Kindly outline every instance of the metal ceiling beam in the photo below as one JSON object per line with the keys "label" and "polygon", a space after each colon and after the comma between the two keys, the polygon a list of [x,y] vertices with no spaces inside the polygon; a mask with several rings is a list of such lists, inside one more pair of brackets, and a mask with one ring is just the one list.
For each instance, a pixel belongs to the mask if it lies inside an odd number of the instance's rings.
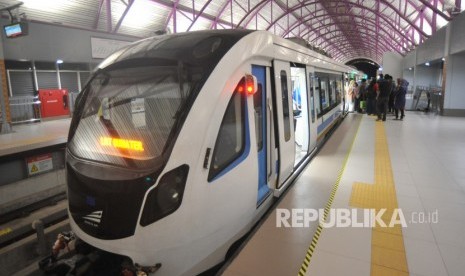
{"label": "metal ceiling beam", "polygon": [[[336,23],[336,25],[343,34],[348,42],[351,43],[352,39],[344,32],[346,31],[344,26],[342,26],[340,21],[338,17],[331,17],[331,20]],[[333,2],[328,2],[317,0],[317,1],[325,12],[328,14],[331,12],[332,14],[332,11],[329,11],[328,8],[334,8],[332,7],[327,7],[327,4],[330,3],[335,3]],[[350,7],[347,6],[346,2],[343,3],[345,3],[346,13],[349,13],[345,16],[351,16]],[[339,2],[337,2],[335,7],[337,12]]]}
{"label": "metal ceiling beam", "polygon": [[[386,22],[391,28],[393,30],[397,33],[402,37],[408,40],[412,43],[412,45],[416,46],[415,41],[410,38],[406,35],[404,34],[389,21],[386,21]],[[322,17],[344,15],[343,14],[336,14],[323,14],[318,16],[314,16],[309,20],[305,22],[307,22],[313,20],[311,19],[316,19]],[[362,19],[375,25],[376,25],[376,21],[370,18],[366,17],[367,18]],[[302,33],[302,37],[314,30],[313,29],[309,29],[304,33]],[[380,28],[383,29],[384,31],[384,28]],[[388,32],[386,31],[385,31],[386,33]]]}
{"label": "metal ceiling beam", "polygon": [[[285,12],[289,10],[289,8],[288,6],[284,6],[284,4],[277,0],[274,0],[277,5]],[[295,11],[292,12],[287,14],[291,14],[297,19],[296,23],[297,22],[301,21],[302,17],[298,15],[295,14]],[[309,28],[312,27],[304,23],[301,25],[303,25],[307,28]],[[309,16],[314,14],[312,14],[309,10]],[[283,28],[283,30],[286,30],[286,28]],[[287,28],[289,28],[289,23],[288,26]],[[285,36],[280,35],[283,37]],[[272,23],[268,22],[269,23],[271,24]],[[308,10],[306,7],[305,8]]]}
{"label": "metal ceiling beam", "polygon": [[341,47],[341,51],[334,52],[332,56],[332,58],[341,60],[339,59],[351,60],[358,56],[364,56],[371,60],[376,61],[374,62],[379,63],[382,59],[382,54],[375,52],[356,52],[351,48],[349,44],[342,44]]}
{"label": "metal ceiling beam", "polygon": [[132,6],[135,0],[129,0],[125,9],[119,20],[116,25],[113,31],[113,33],[116,33],[119,29],[122,23],[128,12]]}
{"label": "metal ceiling beam", "polygon": [[[395,51],[402,55],[403,55],[401,51],[394,46],[395,45],[390,44],[391,42],[384,37],[383,36],[382,41],[378,42],[381,43],[385,49]],[[361,31],[363,28],[363,26],[359,26],[357,27],[362,27],[361,29],[353,30],[349,30],[347,33],[350,35],[355,34],[357,33],[366,35],[372,38],[373,32],[365,32]],[[322,35],[329,35],[333,33],[339,32],[339,30],[335,30],[333,31],[327,32]],[[364,40],[364,41],[368,41],[371,39],[366,39],[368,40]],[[371,30],[367,28],[366,28],[365,30]],[[315,38],[314,40],[317,39],[319,38]],[[407,50],[406,48],[403,49]]]}
{"label": "metal ceiling beam", "polygon": [[[382,47],[377,48],[382,51],[378,51],[377,49],[374,49],[375,52],[379,52],[383,51],[385,52],[390,51],[394,51],[399,53],[400,54],[398,50],[391,48],[393,46],[391,46],[383,41],[384,42],[378,42],[380,43]],[[338,35],[331,36],[329,39],[330,41],[334,39],[336,39],[343,38],[345,34],[336,34]],[[363,46],[366,42],[367,45],[369,43],[366,41],[362,41],[361,43]],[[328,45],[329,44],[325,45],[324,44],[320,46],[323,48],[325,48],[325,46],[330,46]],[[363,33],[361,34],[365,34],[367,33]],[[354,41],[353,41],[354,43],[356,42]],[[351,34],[353,33],[348,33]],[[364,48],[366,48],[365,46]]]}
{"label": "metal ceiling beam", "polygon": [[112,28],[112,19],[111,4],[111,0],[106,0],[106,7],[107,23],[107,32],[111,32]]}
{"label": "metal ceiling beam", "polygon": [[[361,22],[357,22],[353,24],[355,24],[357,28],[364,29],[371,31],[371,34],[374,34],[374,28],[369,28],[374,26],[367,27],[369,26],[365,25]],[[398,47],[403,48],[404,48],[405,51],[409,50],[403,46],[402,43],[395,39],[394,38],[394,43],[396,43]],[[308,39],[310,43],[311,43],[317,39],[320,37],[316,37],[312,39],[310,34]],[[390,37],[390,34],[383,28],[381,28],[382,31],[386,33],[387,37]],[[382,38],[386,43],[390,42],[383,34]],[[326,26],[330,26],[335,25],[335,23],[334,23],[326,25]],[[360,29],[356,29],[350,31],[356,32]],[[323,36],[329,33],[327,32],[322,34]],[[338,31],[336,30],[331,30],[328,32],[334,31]],[[318,27],[321,28],[322,26]]]}
{"label": "metal ceiling beam", "polygon": [[[162,0],[149,0],[153,2],[172,9],[175,5],[176,1]],[[176,7],[178,11],[183,12],[194,14],[196,12],[190,7],[178,4]],[[216,18],[214,16],[204,13],[201,16],[201,17],[211,21],[215,21]],[[231,26],[231,22],[219,19],[218,18],[217,22],[224,25],[229,26]]]}
{"label": "metal ceiling beam", "polygon": [[[419,33],[425,37],[430,37],[427,34],[412,22],[404,15],[394,7],[388,2],[384,0],[379,0],[392,9],[405,21],[416,29]],[[319,2],[302,2],[292,7],[285,13],[281,15],[270,24],[267,29],[268,30],[275,24],[284,17],[287,13],[295,11],[302,7],[304,7],[312,5],[315,5]],[[383,18],[387,21],[390,19],[386,19],[384,14],[380,13],[379,14],[374,10],[361,4],[352,2],[348,2],[349,5],[352,5],[361,9],[364,9],[370,11],[374,14]],[[339,2],[341,1],[335,0],[323,0],[326,2]],[[247,16],[249,15],[245,15],[245,17]]]}
{"label": "metal ceiling beam", "polygon": [[[393,26],[391,26],[393,30],[394,30],[400,34],[401,36],[405,37],[405,35],[398,30],[398,29]],[[370,18],[366,18],[365,20],[371,22],[371,23],[375,22],[374,20]],[[308,31],[304,34],[303,33],[301,37],[305,37],[305,35],[314,30],[306,30]],[[323,16],[331,16],[326,14],[327,15],[320,15],[320,17]],[[386,22],[391,25],[393,24],[389,21]],[[385,32],[389,35],[389,32],[388,34],[386,30]],[[398,41],[394,39],[394,41],[398,42]],[[320,26],[319,28],[323,27],[324,26]],[[384,30],[384,28],[380,28],[383,30]],[[408,37],[405,38],[409,39]],[[404,48],[403,45],[402,48]],[[406,47],[405,49],[407,50]],[[412,43],[414,43],[413,41]]]}
{"label": "metal ceiling beam", "polygon": [[446,20],[448,21],[452,20],[452,18],[448,16],[431,4],[430,1],[420,0],[419,0],[420,2],[432,10],[433,12],[438,14]]}
{"label": "metal ceiling beam", "polygon": [[[344,45],[344,43],[340,45],[341,51],[338,51],[333,55],[332,56],[333,59],[342,59],[343,57],[347,57],[347,61],[348,60],[354,59],[350,56],[360,56],[361,54],[354,52],[352,46],[351,48],[350,44],[345,43]],[[370,57],[368,58],[373,60],[377,63],[381,63],[380,62],[382,59],[382,55],[378,53],[374,53],[374,57],[367,56]]]}
{"label": "metal ceiling beam", "polygon": [[203,13],[206,8],[211,2],[213,0],[208,0],[204,5],[202,8],[192,21],[192,22],[188,28],[187,27],[187,32],[190,31],[190,30],[193,26],[199,17],[201,17]]}
{"label": "metal ceiling beam", "polygon": [[93,29],[97,29],[99,20],[100,19],[100,15],[102,10],[103,4],[106,1],[104,0],[100,0],[96,16],[94,22],[93,27],[94,25]]}
{"label": "metal ceiling beam", "polygon": [[214,29],[216,29],[218,22],[219,19],[225,10],[228,5],[228,1],[227,0],[221,8],[217,15],[216,14],[214,21],[213,19],[211,26],[210,24],[210,29],[216,28]]}
{"label": "metal ceiling beam", "polygon": [[[350,48],[352,52],[358,52],[362,53],[366,52],[370,53],[377,54],[381,55],[381,53],[372,49],[374,48],[369,47],[376,45],[372,43],[354,42],[353,45],[360,48],[356,49],[353,46],[351,49],[350,46],[351,44],[347,42],[347,41],[343,39],[339,39],[339,38],[343,38],[343,36],[340,36],[340,37],[335,39],[339,45],[341,49],[344,46],[349,46],[349,48]],[[338,50],[335,52],[337,53],[340,51]]]}
{"label": "metal ceiling beam", "polygon": [[[432,33],[435,33],[437,29],[437,13],[434,13],[433,11],[432,22],[431,26],[432,28]],[[438,4],[438,0],[434,0],[434,5],[436,8]]]}
{"label": "metal ceiling beam", "polygon": [[249,17],[249,20],[243,25],[246,26],[247,26],[254,17],[257,16],[261,9],[262,8],[269,2],[272,2],[272,0],[263,0],[258,3],[251,9],[245,15],[238,23],[237,26],[240,27],[244,21],[245,20]]}
{"label": "metal ceiling beam", "polygon": [[176,33],[176,12],[177,6],[179,2],[179,0],[176,0],[165,22],[164,26],[164,30],[167,30],[169,23],[172,17],[173,17],[173,33]]}

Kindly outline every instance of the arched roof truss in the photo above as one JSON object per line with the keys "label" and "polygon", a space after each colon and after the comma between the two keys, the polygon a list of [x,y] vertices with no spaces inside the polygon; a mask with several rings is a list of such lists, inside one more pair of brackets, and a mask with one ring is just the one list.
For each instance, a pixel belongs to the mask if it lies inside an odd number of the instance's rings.
{"label": "arched roof truss", "polygon": [[[403,55],[421,43],[452,19],[455,14],[465,8],[462,0],[76,0],[72,1],[36,0],[20,0],[25,3],[19,8],[19,13],[26,13],[29,20],[40,21],[102,32],[125,34],[143,38],[166,32],[174,33],[207,29],[226,29],[243,28],[269,31],[283,37],[300,37],[313,46],[321,48],[335,59],[344,62],[362,56],[380,64],[383,52],[394,51]],[[0,7],[11,5],[12,0],[0,0]]]}

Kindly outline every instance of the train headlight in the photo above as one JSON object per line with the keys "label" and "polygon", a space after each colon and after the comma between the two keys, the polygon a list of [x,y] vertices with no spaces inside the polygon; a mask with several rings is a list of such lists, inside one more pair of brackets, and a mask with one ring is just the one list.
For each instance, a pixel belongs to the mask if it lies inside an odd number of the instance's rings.
{"label": "train headlight", "polygon": [[183,165],[164,174],[161,178],[157,187],[148,194],[143,211],[140,223],[142,226],[146,226],[172,213],[178,209],[181,204],[189,168],[187,165]]}

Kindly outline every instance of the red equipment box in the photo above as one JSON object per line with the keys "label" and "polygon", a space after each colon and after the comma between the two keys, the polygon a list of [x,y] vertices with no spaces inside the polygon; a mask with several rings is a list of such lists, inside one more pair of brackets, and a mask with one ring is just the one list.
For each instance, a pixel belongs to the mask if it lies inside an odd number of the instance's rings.
{"label": "red equipment box", "polygon": [[42,118],[52,117],[59,116],[70,115],[69,102],[68,93],[67,89],[39,89],[39,99],[41,102],[41,114]]}

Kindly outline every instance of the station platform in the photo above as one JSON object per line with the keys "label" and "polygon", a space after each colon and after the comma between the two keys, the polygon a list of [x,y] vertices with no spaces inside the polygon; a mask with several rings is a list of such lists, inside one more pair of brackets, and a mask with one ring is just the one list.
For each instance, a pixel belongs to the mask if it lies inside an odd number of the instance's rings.
{"label": "station platform", "polygon": [[[463,118],[445,117],[419,112],[407,112],[403,121],[394,120],[390,115],[385,123],[375,121],[376,117],[359,114],[349,114],[284,196],[250,236],[244,245],[223,271],[222,275],[234,276],[255,275],[422,275],[464,275],[465,267],[465,161],[465,122]],[[341,219],[345,210],[350,211],[349,220]],[[321,214],[314,220],[314,210],[322,210]],[[286,214],[291,216],[284,220]]]}
{"label": "station platform", "polygon": [[0,134],[0,157],[21,152],[55,145],[57,144],[66,143],[70,124],[72,118],[67,118],[50,121],[46,121],[38,123],[33,123],[13,126],[13,132],[6,134]]}

